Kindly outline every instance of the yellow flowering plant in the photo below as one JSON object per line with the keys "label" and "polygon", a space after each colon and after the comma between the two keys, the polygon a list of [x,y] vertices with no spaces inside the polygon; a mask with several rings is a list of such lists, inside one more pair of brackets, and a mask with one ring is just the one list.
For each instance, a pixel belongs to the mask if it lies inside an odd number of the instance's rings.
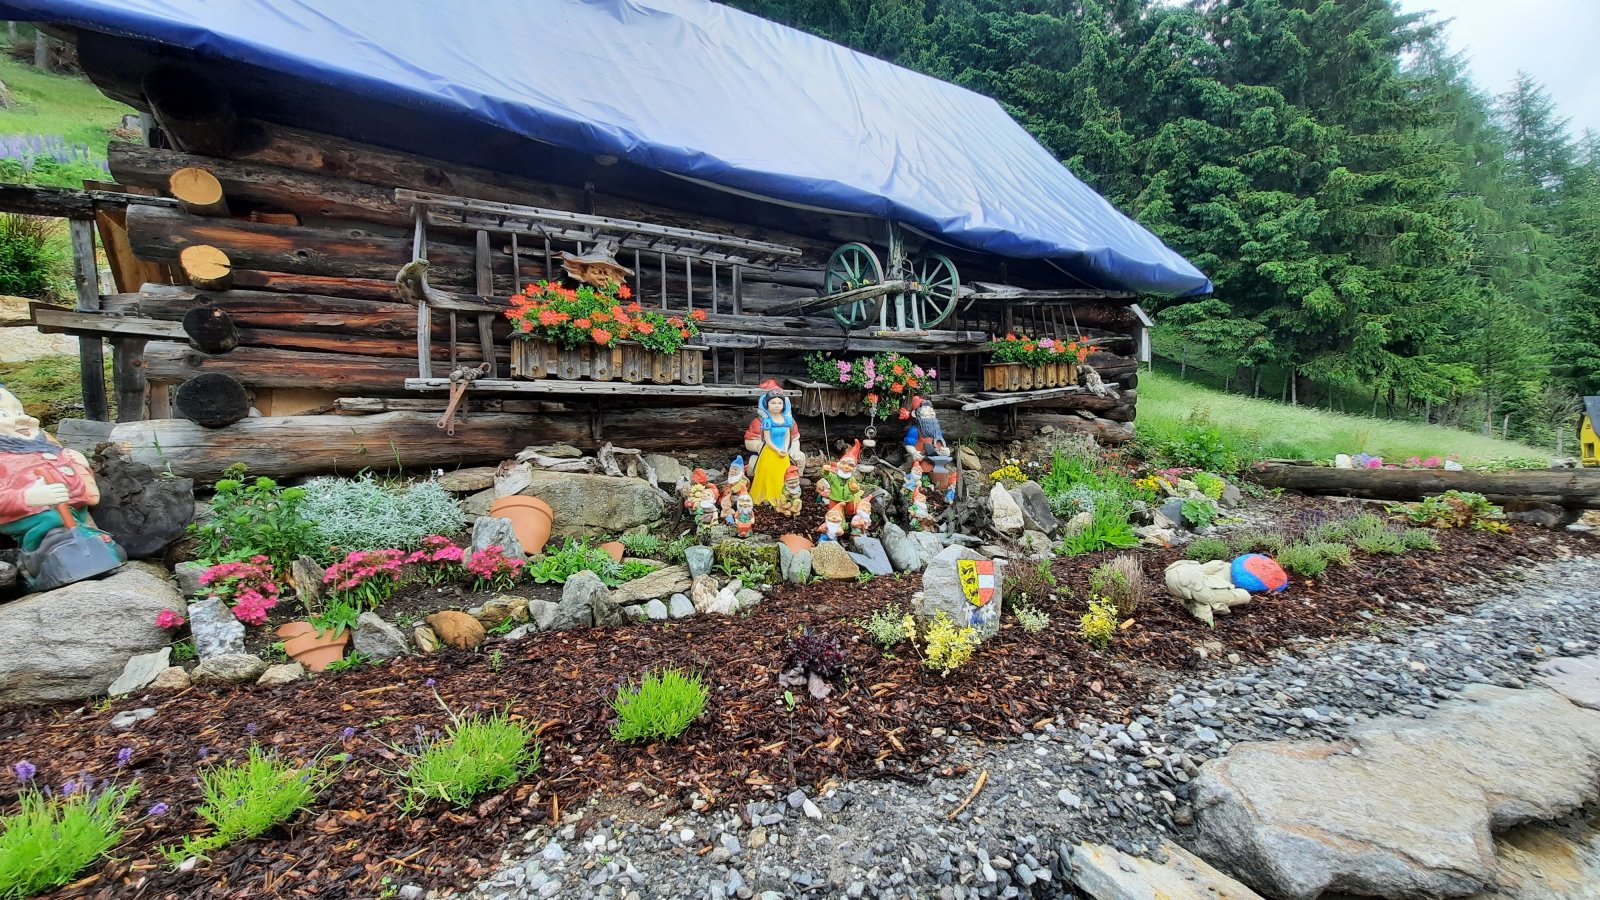
{"label": "yellow flowering plant", "polygon": [[1001,483],[1008,487],[1013,487],[1030,480],[1018,465],[1013,462],[999,468],[989,474],[990,482]]}
{"label": "yellow flowering plant", "polygon": [[1098,649],[1104,650],[1108,646],[1115,634],[1118,626],[1117,612],[1114,603],[1103,598],[1097,597],[1090,602],[1088,611],[1080,618],[1080,634]]}
{"label": "yellow flowering plant", "polygon": [[928,627],[924,666],[945,676],[973,658],[978,642],[975,628],[969,627],[957,627],[945,612],[939,611]]}

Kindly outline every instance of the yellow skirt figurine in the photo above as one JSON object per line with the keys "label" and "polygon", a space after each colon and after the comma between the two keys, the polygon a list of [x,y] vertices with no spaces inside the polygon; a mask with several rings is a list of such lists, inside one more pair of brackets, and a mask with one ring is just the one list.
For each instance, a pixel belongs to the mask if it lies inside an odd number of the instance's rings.
{"label": "yellow skirt figurine", "polygon": [[753,503],[777,506],[784,501],[785,474],[791,465],[790,454],[791,448],[798,443],[798,432],[790,410],[788,398],[780,391],[770,391],[762,396],[759,408],[761,412],[762,449],[755,463],[751,480],[750,495]]}

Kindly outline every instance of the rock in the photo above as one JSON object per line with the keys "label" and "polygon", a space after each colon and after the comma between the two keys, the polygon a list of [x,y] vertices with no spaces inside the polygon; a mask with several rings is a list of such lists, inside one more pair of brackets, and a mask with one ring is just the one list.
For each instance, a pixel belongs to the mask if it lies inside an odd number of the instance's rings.
{"label": "rock", "polygon": [[659,454],[646,454],[641,457],[644,463],[654,470],[658,486],[670,492],[675,491],[679,482],[688,479],[690,472],[680,461],[670,456]]}
{"label": "rock", "polygon": [[794,550],[787,543],[779,543],[778,548],[780,563],[780,575],[785,582],[793,584],[804,584],[810,579],[812,572],[812,551],[808,549]]}
{"label": "rock", "polygon": [[1592,820],[1586,821],[1580,817],[1570,817],[1554,823],[1523,826],[1497,836],[1496,849],[1499,866],[1495,888],[1472,896],[1467,900],[1563,900],[1567,898],[1594,897],[1596,884],[1600,884],[1600,834]]}
{"label": "rock", "polygon": [[908,537],[916,550],[919,562],[919,568],[924,568],[946,548],[938,535],[924,531],[909,532]]}
{"label": "rock", "polygon": [[1153,516],[1153,525],[1175,531],[1183,530],[1186,526],[1182,512],[1182,506],[1184,501],[1180,498],[1171,498],[1162,503]]}
{"label": "rock", "polygon": [[412,634],[412,641],[420,653],[432,653],[438,651],[442,646],[439,638],[432,628],[426,625],[419,625],[414,628]]}
{"label": "rock", "polygon": [[1075,536],[1089,527],[1093,522],[1093,514],[1086,511],[1075,514],[1065,523],[1060,528],[1060,534],[1064,537]]}
{"label": "rock", "polygon": [[741,589],[739,579],[735,579],[727,585],[721,588],[711,602],[699,612],[716,615],[732,615],[739,611],[738,593]]}
{"label": "rock", "polygon": [[180,595],[186,598],[203,596],[206,591],[200,583],[200,579],[209,568],[206,564],[196,561],[188,561],[177,564],[173,573]]}
{"label": "rock", "polygon": [[611,591],[593,593],[591,598],[592,616],[594,625],[604,627],[614,627],[622,625],[626,622],[622,606],[615,601]]}
{"label": "rock", "polygon": [[531,624],[536,631],[546,631],[551,630],[558,617],[560,607],[556,602],[539,599],[534,599],[529,601],[528,613]]}
{"label": "rock", "polygon": [[120,676],[112,683],[107,692],[109,696],[116,697],[132,693],[149,685],[165,670],[170,666],[171,647],[163,647],[150,653],[135,655],[129,659]]}
{"label": "rock", "polygon": [[452,493],[469,493],[485,490],[493,487],[496,468],[489,466],[463,468],[445,473],[434,480],[445,490]]}
{"label": "rock", "polygon": [[705,612],[716,605],[719,592],[719,588],[715,578],[709,575],[693,578],[690,596],[691,604],[697,612]]}
{"label": "rock", "polygon": [[[643,608],[646,619],[660,621],[668,619],[670,614],[668,606],[659,599],[654,599],[645,604]],[[678,598],[684,596],[681,594],[675,594],[672,601],[676,603]],[[685,596],[683,602],[688,603]]]}
{"label": "rock", "polygon": [[192,637],[201,661],[217,656],[244,653],[245,626],[237,620],[229,607],[220,599],[211,597],[188,604],[188,620]]}
{"label": "rock", "polygon": [[562,595],[550,630],[566,630],[583,627],[589,627],[595,624],[595,598],[608,598],[609,590],[594,572],[584,570],[574,574],[565,582]]}
{"label": "rock", "polygon": [[613,590],[611,599],[621,606],[669,596],[674,593],[688,590],[692,582],[690,570],[684,566],[675,566],[661,568],[642,577],[622,584]]}
{"label": "rock", "polygon": [[918,621],[924,623],[932,620],[938,612],[944,611],[957,626],[972,626],[981,640],[991,637],[998,631],[1002,604],[1002,576],[997,563],[992,579],[993,591],[989,601],[979,607],[965,597],[958,569],[959,560],[971,560],[981,564],[990,562],[977,552],[964,547],[956,546],[944,550],[930,562],[924,571],[922,597],[915,607]]}
{"label": "rock", "polygon": [[1539,680],[1561,694],[1570,702],[1587,709],[1600,710],[1600,658],[1592,657],[1558,657],[1541,662],[1535,669],[1539,674]]}
{"label": "rock", "polygon": [[163,669],[148,686],[151,690],[181,690],[192,686],[192,680],[187,670],[180,666],[174,666]]}
{"label": "rock", "polygon": [[441,644],[459,650],[471,650],[480,645],[486,636],[486,631],[478,620],[464,612],[453,610],[445,610],[426,617],[425,622]]}
{"label": "rock", "polygon": [[879,539],[866,535],[858,535],[852,538],[852,543],[859,556],[852,554],[860,565],[875,576],[886,576],[894,574],[895,568],[890,559],[883,544]]}
{"label": "rock", "polygon": [[1171,842],[1163,842],[1161,850],[1166,859],[1162,862],[1130,855],[1106,845],[1082,843],[1073,848],[1070,860],[1074,884],[1084,893],[1096,900],[1243,900],[1260,900],[1259,895]]}
{"label": "rock", "polygon": [[300,663],[292,662],[268,667],[255,683],[259,686],[275,686],[289,684],[306,678],[307,671]]}
{"label": "rock", "polygon": [[694,615],[696,610],[688,596],[679,593],[672,596],[667,607],[667,613],[674,619],[684,618]]}
{"label": "rock", "polygon": [[475,553],[492,546],[500,547],[505,557],[512,559],[525,558],[525,552],[515,533],[513,525],[510,519],[492,516],[481,516],[476,519],[472,530],[471,551]]}
{"label": "rock", "polygon": [[1025,530],[1019,543],[1029,559],[1038,560],[1048,560],[1054,557],[1053,543],[1050,537],[1043,532],[1029,529]]}
{"label": "rock", "polygon": [[842,580],[853,580],[859,577],[860,566],[837,541],[825,541],[818,544],[811,552],[811,569],[816,576],[827,579]]}
{"label": "rock", "polygon": [[[634,604],[634,605],[619,607],[623,616],[627,621],[635,624],[645,622],[650,620],[646,604]],[[663,603],[661,611],[665,612],[665,607]],[[523,630],[529,626],[522,626]],[[661,601],[651,601],[657,603]]]}
{"label": "rock", "polygon": [[637,525],[653,523],[663,518],[666,508],[666,497],[657,489],[638,479],[534,469],[528,474],[532,482],[518,493],[541,498],[552,507],[553,515],[552,534],[557,537],[585,536],[622,531]]}
{"label": "rock", "polygon": [[692,579],[707,575],[711,572],[714,559],[714,554],[711,548],[706,546],[695,545],[685,548],[684,553],[688,571]]}
{"label": "rock", "polygon": [[1555,692],[1472,685],[1426,720],[1393,717],[1366,722],[1338,743],[1283,742],[1238,744],[1226,757],[1206,763],[1195,783],[1196,849],[1221,868],[1265,894],[1296,900],[1309,900],[1326,891],[1375,896],[1457,896],[1492,886],[1496,870],[1492,833],[1524,822],[1557,818],[1597,798],[1594,773],[1600,766],[1600,714],[1574,705]]}
{"label": "rock", "polygon": [[157,709],[145,707],[120,712],[111,718],[108,724],[114,731],[126,731],[132,728],[140,722],[153,717],[157,714]]}
{"label": "rock", "polygon": [[737,604],[737,608],[741,611],[749,609],[757,605],[764,599],[762,594],[758,591],[750,588],[743,588],[736,592],[735,597]]}
{"label": "rock", "polygon": [[1061,523],[1052,511],[1048,498],[1039,484],[1028,480],[1010,491],[1021,509],[1027,528],[1044,533],[1048,535],[1054,533]]}
{"label": "rock", "polygon": [[1158,547],[1170,547],[1176,538],[1176,532],[1171,528],[1154,525],[1138,526],[1134,530],[1135,535],[1146,545]]}
{"label": "rock", "polygon": [[128,563],[104,579],[84,581],[0,604],[0,706],[83,699],[103,695],[124,670],[130,657],[167,647],[172,635],[154,624],[163,609],[183,613],[184,604],[164,569],[145,563]]}
{"label": "rock", "polygon": [[201,661],[190,675],[196,684],[208,682],[239,683],[255,682],[267,669],[269,664],[258,657],[244,653],[232,653],[217,656]]}
{"label": "rock", "polygon": [[384,660],[407,655],[411,650],[403,632],[377,614],[369,611],[361,613],[352,632],[353,649],[369,660]]}
{"label": "rock", "polygon": [[1553,530],[1562,529],[1578,521],[1582,511],[1577,509],[1571,509],[1547,502],[1524,500],[1503,502],[1502,507],[1507,520]]}
{"label": "rock", "polygon": [[916,547],[905,530],[891,522],[884,527],[881,537],[882,546],[896,572],[909,572],[918,570],[923,566]]}
{"label": "rock", "polygon": [[530,446],[524,449],[519,456],[525,454],[549,457],[559,459],[578,459],[583,457],[583,451],[573,446],[565,444],[557,444],[555,445],[548,445]]}
{"label": "rock", "polygon": [[1026,527],[1021,507],[1004,485],[996,482],[991,488],[989,495],[991,524],[995,531],[1008,536],[1019,536]]}
{"label": "rock", "polygon": [[1167,565],[1164,575],[1167,589],[1175,597],[1183,601],[1192,616],[1209,625],[1214,625],[1214,615],[1229,613],[1232,608],[1250,602],[1250,592],[1234,585],[1231,573],[1231,563],[1226,560],[1215,560],[1202,563],[1189,560],[1179,560]]}
{"label": "rock", "polygon": [[509,619],[519,622],[528,620],[528,599],[509,595],[501,595],[493,598],[482,605],[479,609],[472,613],[486,629],[494,629]]}
{"label": "rock", "polygon": [[525,639],[535,631],[534,626],[530,624],[523,624],[504,634],[501,639],[506,642],[513,642]]}
{"label": "rock", "polygon": [[981,459],[972,448],[964,445],[957,448],[957,459],[961,468],[970,473],[979,471],[982,467]]}
{"label": "rock", "polygon": [[1224,487],[1218,503],[1224,508],[1237,508],[1242,502],[1242,492],[1237,486],[1230,482],[1224,484]]}
{"label": "rock", "polygon": [[309,556],[301,556],[290,565],[289,582],[299,602],[308,608],[319,608],[327,590],[324,580],[325,569]]}

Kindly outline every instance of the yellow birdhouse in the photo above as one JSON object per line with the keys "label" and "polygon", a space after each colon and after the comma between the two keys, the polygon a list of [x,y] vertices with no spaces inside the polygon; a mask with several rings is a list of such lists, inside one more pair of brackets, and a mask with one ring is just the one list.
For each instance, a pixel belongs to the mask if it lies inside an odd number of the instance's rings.
{"label": "yellow birdhouse", "polygon": [[1581,463],[1583,467],[1600,467],[1600,436],[1596,436],[1600,429],[1600,396],[1584,397],[1584,407],[1579,426],[1579,440]]}

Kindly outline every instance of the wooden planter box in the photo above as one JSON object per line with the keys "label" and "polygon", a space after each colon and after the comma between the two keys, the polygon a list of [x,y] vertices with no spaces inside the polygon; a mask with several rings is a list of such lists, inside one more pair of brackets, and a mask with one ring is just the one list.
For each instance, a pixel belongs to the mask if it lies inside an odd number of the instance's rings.
{"label": "wooden planter box", "polygon": [[866,392],[858,389],[824,387],[806,385],[802,390],[794,409],[795,414],[807,416],[822,416],[835,417],[855,414],[864,409]]}
{"label": "wooden planter box", "polygon": [[983,365],[983,391],[1009,391],[1032,390],[1073,386],[1077,384],[1076,362],[1062,362],[1033,367],[1018,363],[991,363]]}
{"label": "wooden planter box", "polygon": [[513,377],[535,379],[552,377],[567,380],[621,381],[627,383],[643,383],[700,385],[704,379],[704,354],[707,348],[700,346],[684,346],[675,354],[655,353],[634,342],[620,342],[608,347],[589,345],[568,349],[549,341],[513,339],[511,345],[511,369]]}

